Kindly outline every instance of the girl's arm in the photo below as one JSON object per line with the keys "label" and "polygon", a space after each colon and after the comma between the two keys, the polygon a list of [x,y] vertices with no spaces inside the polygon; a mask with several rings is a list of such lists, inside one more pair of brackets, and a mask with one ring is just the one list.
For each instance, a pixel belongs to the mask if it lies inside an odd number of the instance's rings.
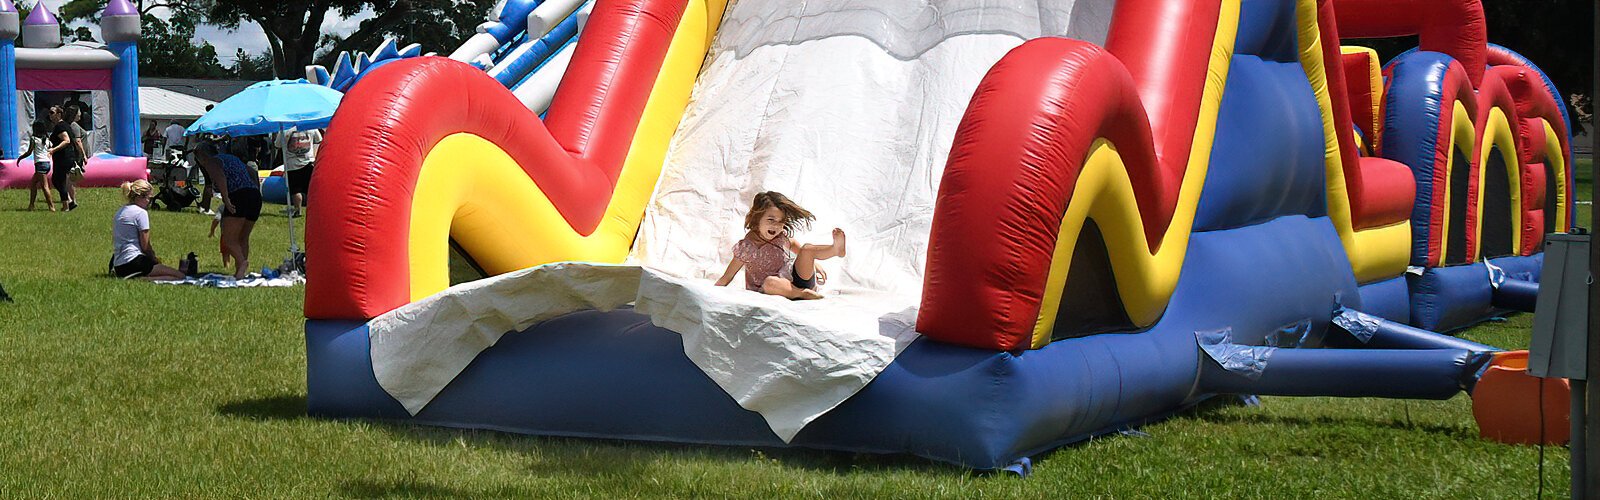
{"label": "girl's arm", "polygon": [[731,283],[737,272],[743,267],[744,263],[737,259],[731,259],[729,264],[725,272],[716,282],[716,286],[725,286]]}
{"label": "girl's arm", "polygon": [[160,263],[152,246],[150,238],[150,230],[146,229],[139,231],[139,241],[142,253],[149,256],[158,263]]}
{"label": "girl's arm", "polygon": [[18,158],[21,159],[26,158],[33,155],[34,140],[31,137],[26,143],[26,149],[20,154]]}

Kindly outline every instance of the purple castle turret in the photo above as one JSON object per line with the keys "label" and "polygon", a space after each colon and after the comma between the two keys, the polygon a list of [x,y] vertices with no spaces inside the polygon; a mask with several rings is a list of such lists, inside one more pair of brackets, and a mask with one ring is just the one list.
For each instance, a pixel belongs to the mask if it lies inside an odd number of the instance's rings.
{"label": "purple castle turret", "polygon": [[20,21],[18,13],[14,3],[10,0],[0,0],[0,39],[9,40],[14,40],[20,35]]}
{"label": "purple castle turret", "polygon": [[137,41],[140,35],[140,14],[130,0],[110,0],[102,13],[101,22],[101,29],[102,37],[107,44],[121,42],[132,42]]}
{"label": "purple castle turret", "polygon": [[23,47],[34,48],[56,48],[62,45],[60,33],[60,24],[57,18],[45,2],[41,0],[35,6],[26,19],[22,21],[21,34]]}

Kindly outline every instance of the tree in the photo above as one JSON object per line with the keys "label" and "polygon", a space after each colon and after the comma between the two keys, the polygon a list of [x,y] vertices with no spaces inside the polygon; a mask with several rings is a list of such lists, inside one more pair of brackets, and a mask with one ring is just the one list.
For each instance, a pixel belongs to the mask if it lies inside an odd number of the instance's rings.
{"label": "tree", "polygon": [[[165,33],[189,33],[184,41],[193,45],[193,26],[203,21],[227,29],[237,29],[244,23],[256,23],[265,32],[272,75],[287,78],[303,77],[305,66],[316,63],[321,55],[326,66],[341,51],[367,50],[387,36],[400,36],[404,43],[422,43],[427,50],[447,52],[470,36],[496,0],[136,0],[136,6],[145,16],[147,45],[151,33],[160,29]],[[356,32],[344,37],[325,36],[320,33],[322,23],[331,16],[351,17],[368,9],[379,14],[362,22]],[[107,0],[70,0],[61,8],[60,17],[66,22],[79,20],[96,21]],[[186,76],[211,73],[211,69],[222,67],[211,58],[209,66],[185,59],[178,66],[195,73]],[[190,54],[173,44],[166,44],[163,53],[187,58]],[[170,14],[166,21],[149,16],[156,8],[166,8]],[[194,48],[194,55],[207,51],[208,43],[201,40]],[[255,67],[246,65],[242,69],[254,71]],[[214,47],[208,51],[214,57]]]}
{"label": "tree", "polygon": [[[100,13],[106,5],[106,0],[68,0],[60,9],[58,13],[60,19],[65,22],[80,20],[97,21]],[[183,2],[176,0],[134,0],[135,6],[141,15],[152,14],[156,8],[166,8],[174,12],[186,10],[193,10],[192,2]]]}
{"label": "tree", "polygon": [[[481,19],[493,2],[488,0],[203,0],[209,21],[226,28],[237,28],[242,22],[254,22],[263,28],[273,60],[273,72],[280,77],[290,78],[303,75],[304,67],[315,63],[317,54],[336,54],[341,51],[364,49],[376,44],[384,35],[405,35],[411,26],[420,24],[427,27],[420,33],[436,43],[458,43],[471,34],[476,22],[461,24],[454,19]],[[362,22],[356,32],[346,37],[325,39],[320,32],[321,25],[329,16],[348,17],[358,14],[369,8],[378,16]],[[318,51],[324,41],[332,44],[324,50]],[[430,50],[449,50],[443,47]]]}
{"label": "tree", "polygon": [[[379,21],[382,16],[364,21],[356,33],[346,37],[324,35],[323,44],[327,49],[319,53],[316,59],[317,63],[331,68],[340,52],[348,51],[353,52],[370,50],[387,37],[396,37],[402,46],[414,43],[421,44],[424,52],[449,53],[475,33],[475,27],[485,21],[486,14],[495,5],[495,0],[410,0],[410,7],[396,14],[395,19]],[[368,31],[369,23],[375,26]]]}
{"label": "tree", "polygon": [[167,22],[148,14],[142,15],[143,33],[138,53],[141,73],[150,76],[185,78],[228,78],[230,72],[218,62],[216,50],[209,42],[200,41],[198,45],[194,44],[197,13],[174,13]]}
{"label": "tree", "polygon": [[[215,48],[210,43],[195,37],[196,28],[203,20],[203,13],[190,3],[182,3],[165,0],[136,0],[136,6],[140,11],[143,30],[140,42],[139,55],[141,73],[150,76],[185,78],[226,78],[231,73],[218,62]],[[62,6],[58,17],[62,20],[63,28],[74,21],[98,22],[101,11],[105,8],[106,0],[71,0]],[[70,38],[64,35],[64,39],[89,40],[89,29],[80,26],[74,29]],[[169,9],[166,20],[155,16],[152,10],[163,7]]]}
{"label": "tree", "polygon": [[231,70],[235,78],[247,80],[268,80],[274,78],[272,56],[266,53],[251,56],[241,48],[236,51],[234,64]]}

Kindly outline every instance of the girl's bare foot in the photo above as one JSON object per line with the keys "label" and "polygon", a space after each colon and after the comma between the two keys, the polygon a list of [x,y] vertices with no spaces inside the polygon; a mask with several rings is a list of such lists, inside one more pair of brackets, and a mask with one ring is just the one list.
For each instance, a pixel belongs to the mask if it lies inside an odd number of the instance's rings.
{"label": "girl's bare foot", "polygon": [[839,257],[844,257],[846,254],[846,240],[845,233],[839,228],[834,228],[832,231],[833,245],[834,250]]}
{"label": "girl's bare foot", "polygon": [[824,298],[824,296],[812,289],[800,289],[792,300],[815,300]]}

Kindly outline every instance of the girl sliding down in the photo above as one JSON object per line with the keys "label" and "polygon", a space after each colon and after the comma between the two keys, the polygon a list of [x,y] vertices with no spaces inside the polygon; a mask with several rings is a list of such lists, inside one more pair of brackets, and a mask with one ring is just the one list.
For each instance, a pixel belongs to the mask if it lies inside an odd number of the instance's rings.
{"label": "girl sliding down", "polygon": [[745,268],[745,283],[748,290],[786,297],[793,300],[823,298],[815,289],[818,283],[826,280],[826,274],[816,268],[814,261],[846,256],[845,234],[840,228],[834,228],[832,232],[833,243],[828,245],[798,244],[790,239],[790,234],[815,220],[815,216],[778,192],[768,191],[756,195],[744,222],[747,233],[733,248],[733,257],[722,277],[717,280],[716,286],[727,286],[741,268]]}

